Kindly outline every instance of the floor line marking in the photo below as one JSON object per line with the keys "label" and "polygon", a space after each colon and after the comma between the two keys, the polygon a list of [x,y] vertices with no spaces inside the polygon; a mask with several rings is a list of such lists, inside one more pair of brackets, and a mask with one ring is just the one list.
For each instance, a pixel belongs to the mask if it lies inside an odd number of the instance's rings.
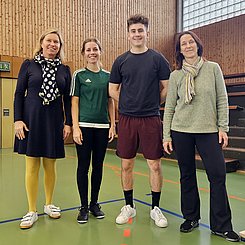
{"label": "floor line marking", "polygon": [[[184,219],[182,215],[176,213],[166,209],[159,207],[161,211],[165,211],[163,212],[170,214],[179,218]],[[151,204],[140,200],[135,198],[134,199],[135,201],[140,203],[151,207]],[[205,228],[210,229],[210,226],[206,224],[203,223],[199,223],[199,225]]]}
{"label": "floor line marking", "polygon": [[[104,163],[104,166],[111,169],[115,172],[116,170],[117,172],[121,171],[121,168],[120,167],[111,165],[107,163]],[[233,195],[228,195],[229,200],[230,199],[233,199],[239,201],[245,202],[245,198],[240,197]],[[178,185],[176,186],[180,187],[180,183],[179,181],[175,181],[163,178],[163,182]],[[149,177],[149,174],[147,174],[140,172],[135,172],[137,171],[133,172],[133,174],[140,176],[147,177]],[[204,192],[209,193],[210,191],[211,190],[206,188],[200,187],[198,187],[198,190]]]}
{"label": "floor line marking", "polygon": [[[6,220],[0,221],[0,225],[6,223],[17,221],[21,220],[23,218],[21,217],[19,218],[15,218]],[[125,198],[122,198],[118,199],[114,199],[102,202],[99,203],[101,204],[106,204],[116,202],[125,200],[123,199]],[[74,207],[61,209],[61,212],[71,211],[72,210],[79,209],[80,207],[81,206],[76,206]],[[37,215],[40,216],[38,217],[46,215],[45,213],[41,213]]]}
{"label": "floor line marking", "polygon": [[[163,208],[159,207],[161,210],[173,216],[183,219],[183,216],[179,214]],[[114,199],[106,201],[100,202],[98,203],[101,204],[101,205],[115,202],[124,201],[124,198],[117,198],[119,199]],[[22,218],[22,217],[20,218],[16,218],[0,221],[0,225],[21,220]],[[134,197],[134,201],[138,202],[139,203],[143,204],[147,206],[151,206],[151,204],[143,201],[139,199],[135,198]],[[61,212],[64,212],[74,210],[79,208],[81,206],[75,206],[77,207],[66,208],[61,210]],[[203,223],[199,223],[199,225],[205,228],[210,229],[209,225]],[[41,213],[37,215],[39,216],[43,216],[47,214]]]}

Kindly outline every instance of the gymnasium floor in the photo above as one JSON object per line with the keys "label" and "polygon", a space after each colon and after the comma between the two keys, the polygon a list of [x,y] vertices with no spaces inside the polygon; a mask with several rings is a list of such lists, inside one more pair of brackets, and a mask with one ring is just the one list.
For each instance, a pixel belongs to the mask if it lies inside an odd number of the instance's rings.
{"label": "gymnasium floor", "polygon": [[[148,245],[162,244],[169,245],[187,245],[232,244],[222,238],[210,234],[208,216],[209,191],[205,172],[198,170],[198,177],[201,201],[201,213],[202,217],[200,227],[192,232],[187,234],[179,232],[179,226],[183,220],[180,212],[179,197],[180,188],[177,162],[162,160],[164,183],[160,206],[169,221],[169,226],[165,228],[157,228],[149,217],[151,199],[148,178],[148,169],[145,161],[141,156],[137,157],[135,168],[135,186],[134,193],[137,215],[132,222],[124,225],[115,225],[115,218],[124,204],[120,181],[120,161],[113,151],[108,151],[105,160],[103,181],[99,201],[106,215],[105,219],[98,220],[90,216],[87,224],[78,224],[76,220],[79,201],[75,178],[76,174],[76,156],[74,147],[70,144],[66,149],[67,158],[57,161],[57,172],[58,176],[54,199],[54,203],[62,208],[62,217],[58,220],[53,220],[43,214],[44,195],[43,182],[43,172],[41,167],[38,203],[39,219],[30,230],[19,230],[19,224],[21,217],[27,212],[27,205],[24,182],[25,157],[12,153],[12,149],[0,149],[0,245],[45,245],[79,245],[137,245],[141,244]],[[227,177],[227,185],[233,216],[233,224],[236,231],[245,230],[245,174],[229,173]],[[244,244],[243,241],[237,244]]]}

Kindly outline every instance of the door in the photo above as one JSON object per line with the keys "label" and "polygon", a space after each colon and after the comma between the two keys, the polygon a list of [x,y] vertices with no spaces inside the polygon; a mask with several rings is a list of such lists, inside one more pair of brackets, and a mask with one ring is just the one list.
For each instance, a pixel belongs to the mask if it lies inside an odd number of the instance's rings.
{"label": "door", "polygon": [[13,147],[14,137],[14,125],[13,106],[14,94],[16,86],[17,80],[18,79],[2,78],[0,79],[1,85],[1,148],[11,148]]}

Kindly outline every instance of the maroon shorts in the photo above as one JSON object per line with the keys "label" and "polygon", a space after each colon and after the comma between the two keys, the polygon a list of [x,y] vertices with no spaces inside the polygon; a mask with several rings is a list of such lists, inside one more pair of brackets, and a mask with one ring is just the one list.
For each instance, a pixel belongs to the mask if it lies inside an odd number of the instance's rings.
{"label": "maroon shorts", "polygon": [[119,115],[118,131],[117,154],[120,158],[130,159],[135,157],[139,147],[140,147],[141,151],[146,159],[153,160],[159,159],[163,156],[162,133],[162,124],[159,116],[147,117],[132,117],[123,115]]}

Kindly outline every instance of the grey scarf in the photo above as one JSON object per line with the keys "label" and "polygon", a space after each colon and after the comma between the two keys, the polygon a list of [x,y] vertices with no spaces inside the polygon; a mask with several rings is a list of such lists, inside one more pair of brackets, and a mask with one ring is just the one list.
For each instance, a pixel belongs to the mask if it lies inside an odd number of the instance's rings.
{"label": "grey scarf", "polygon": [[185,74],[186,84],[185,105],[191,103],[192,100],[195,95],[195,87],[194,80],[195,78],[198,74],[204,62],[203,58],[201,57],[199,57],[194,63],[193,65],[187,63],[186,60],[183,60],[183,61],[182,69]]}

